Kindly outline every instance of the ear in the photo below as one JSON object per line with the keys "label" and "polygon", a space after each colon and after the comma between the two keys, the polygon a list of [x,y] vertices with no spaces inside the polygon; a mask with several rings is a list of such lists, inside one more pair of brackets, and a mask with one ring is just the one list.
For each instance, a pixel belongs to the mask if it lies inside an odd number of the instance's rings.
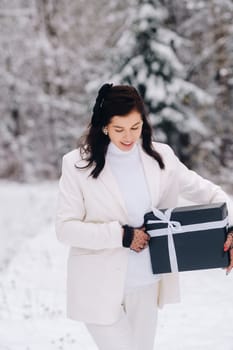
{"label": "ear", "polygon": [[102,130],[105,135],[108,135],[108,131],[107,127],[103,127]]}

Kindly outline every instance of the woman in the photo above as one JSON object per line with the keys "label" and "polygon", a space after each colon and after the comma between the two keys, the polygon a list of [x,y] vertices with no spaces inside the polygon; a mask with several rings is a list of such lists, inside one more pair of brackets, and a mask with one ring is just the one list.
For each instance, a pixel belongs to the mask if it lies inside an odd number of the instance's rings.
{"label": "woman", "polygon": [[[143,102],[137,91],[133,87],[105,84],[100,89],[96,100],[90,125],[85,141],[81,147],[66,154],[63,159],[56,227],[57,236],[60,241],[69,245],[67,298],[68,317],[84,322],[100,350],[153,350],[157,313],[157,305],[179,301],[179,287],[177,274],[169,274],[158,276],[152,274],[150,265],[148,245],[149,237],[143,226],[143,217],[152,207],[165,208],[177,206],[178,195],[199,203],[227,202],[230,224],[233,225],[233,205],[226,194],[217,186],[189,170],[180,162],[168,145],[152,142],[152,131],[147,119]],[[231,263],[226,271],[230,271],[233,266],[232,236],[230,234],[223,249],[231,251]]]}

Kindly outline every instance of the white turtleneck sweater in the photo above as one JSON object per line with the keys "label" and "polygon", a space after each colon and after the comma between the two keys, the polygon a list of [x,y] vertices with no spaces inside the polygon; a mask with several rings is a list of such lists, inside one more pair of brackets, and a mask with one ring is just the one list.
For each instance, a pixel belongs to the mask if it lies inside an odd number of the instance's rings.
{"label": "white turtleneck sweater", "polygon": [[[139,151],[137,143],[130,151],[122,151],[111,142],[110,142],[107,152],[106,161],[110,166],[124,200],[128,215],[128,225],[129,225],[135,228],[143,226],[144,215],[151,210],[151,201],[149,192]],[[149,248],[147,247],[138,253],[132,250],[129,250],[129,255],[125,289],[127,293],[134,288],[154,283],[155,281],[159,279],[159,276],[153,275],[151,265],[149,253]]]}

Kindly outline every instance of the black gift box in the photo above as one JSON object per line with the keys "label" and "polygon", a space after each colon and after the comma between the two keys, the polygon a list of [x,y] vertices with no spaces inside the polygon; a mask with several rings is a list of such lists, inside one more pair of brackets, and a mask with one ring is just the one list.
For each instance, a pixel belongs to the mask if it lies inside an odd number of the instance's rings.
{"label": "black gift box", "polygon": [[[186,271],[226,267],[229,265],[229,253],[223,251],[223,247],[227,233],[227,208],[225,203],[215,203],[206,205],[196,205],[174,208],[171,213],[170,222],[171,227],[171,221],[175,221],[180,223],[182,233],[176,233],[172,234],[175,250],[175,254],[177,259],[178,271]],[[147,232],[152,236],[149,242],[149,246],[153,273],[156,274],[172,272],[168,244],[168,223],[164,222],[151,211],[145,215],[145,227]],[[206,227],[197,227],[197,223]],[[166,210],[159,210],[164,214]],[[213,228],[209,228],[212,222]],[[223,225],[224,218],[226,222]],[[216,226],[224,226],[219,228]],[[160,222],[154,222],[155,220]],[[196,225],[191,227],[190,225]],[[188,231],[194,229],[190,232]]]}

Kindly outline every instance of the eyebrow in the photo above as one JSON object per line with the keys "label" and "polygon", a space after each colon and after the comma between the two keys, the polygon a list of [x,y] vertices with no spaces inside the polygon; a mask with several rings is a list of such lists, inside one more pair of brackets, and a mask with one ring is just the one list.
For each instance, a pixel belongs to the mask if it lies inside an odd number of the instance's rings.
{"label": "eyebrow", "polygon": [[[119,129],[125,128],[123,126],[113,125],[114,128],[121,128]],[[134,125],[130,126],[133,127],[134,127],[141,123],[141,121],[136,122]]]}

